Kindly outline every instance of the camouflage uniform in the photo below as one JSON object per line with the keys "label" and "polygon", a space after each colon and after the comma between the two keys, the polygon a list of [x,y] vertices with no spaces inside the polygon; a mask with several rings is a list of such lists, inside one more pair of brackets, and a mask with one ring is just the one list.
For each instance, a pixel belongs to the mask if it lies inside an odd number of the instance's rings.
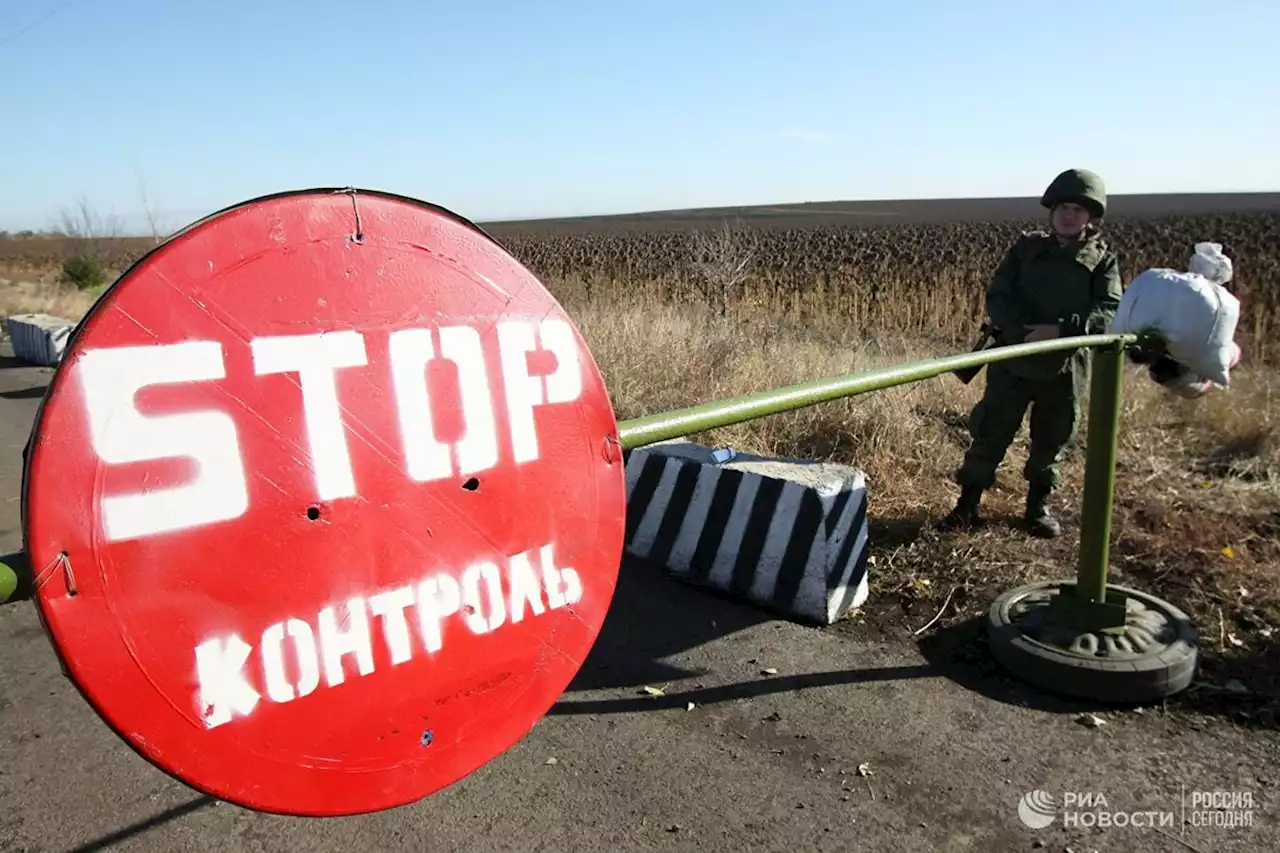
{"label": "camouflage uniform", "polygon": [[[1048,510],[1048,498],[1060,483],[1059,467],[1065,448],[1076,434],[1080,415],[1079,401],[1088,382],[1089,352],[1083,349],[1022,358],[988,365],[985,395],[970,415],[969,428],[973,441],[955,478],[962,488],[961,500],[944,522],[943,527],[971,526],[981,521],[978,511],[983,491],[994,485],[995,475],[1030,406],[1030,453],[1022,474],[1029,484],[1025,519],[1035,534],[1056,537],[1061,528]],[[1048,230],[1021,234],[996,269],[987,291],[987,308],[998,346],[1023,343],[1033,325],[1056,325],[1062,337],[1106,332],[1123,294],[1117,258],[1091,221],[1080,238],[1065,245]],[[1049,210],[1061,202],[1076,202],[1089,209],[1093,221],[1103,218],[1107,198],[1101,178],[1080,169],[1059,174],[1040,201]]]}

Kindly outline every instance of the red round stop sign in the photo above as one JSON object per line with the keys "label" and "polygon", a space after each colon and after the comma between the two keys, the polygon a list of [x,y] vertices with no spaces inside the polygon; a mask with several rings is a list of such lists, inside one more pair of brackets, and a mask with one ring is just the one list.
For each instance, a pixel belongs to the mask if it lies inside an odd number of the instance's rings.
{"label": "red round stop sign", "polygon": [[624,526],[624,477],[610,401],[589,351],[557,302],[529,272],[473,226],[436,207],[386,194],[324,190],[283,194],[246,203],[201,221],[143,258],[101,299],[74,336],[37,419],[24,487],[27,548],[41,578],[36,602],[69,676],[111,727],[151,762],[208,794],[254,809],[306,815],[357,814],[415,801],[463,777],[519,740],[566,689],[598,635],[615,587]]}

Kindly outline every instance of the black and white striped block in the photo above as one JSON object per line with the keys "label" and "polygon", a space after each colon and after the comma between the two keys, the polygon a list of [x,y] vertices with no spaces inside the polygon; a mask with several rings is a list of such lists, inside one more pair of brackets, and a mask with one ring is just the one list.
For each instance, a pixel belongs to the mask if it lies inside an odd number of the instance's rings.
{"label": "black and white striped block", "polygon": [[637,448],[625,454],[627,497],[626,552],[665,565],[673,576],[692,583],[713,587],[778,613],[809,623],[830,624],[867,599],[868,542],[866,481],[863,472],[848,466],[775,459],[739,454],[727,462],[717,462],[712,449],[685,440]]}

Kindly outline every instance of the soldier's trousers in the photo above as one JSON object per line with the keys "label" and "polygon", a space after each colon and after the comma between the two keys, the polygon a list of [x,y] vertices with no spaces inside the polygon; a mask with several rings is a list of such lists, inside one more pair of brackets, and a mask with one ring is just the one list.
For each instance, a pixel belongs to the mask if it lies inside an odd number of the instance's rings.
{"label": "soldier's trousers", "polygon": [[994,485],[997,471],[1030,408],[1030,450],[1022,475],[1032,485],[1054,489],[1060,484],[1060,466],[1066,447],[1076,435],[1080,412],[1074,375],[1070,372],[1045,380],[1033,380],[1014,375],[1002,362],[988,365],[984,397],[970,414],[969,425],[972,443],[956,476],[958,484],[988,489]]}

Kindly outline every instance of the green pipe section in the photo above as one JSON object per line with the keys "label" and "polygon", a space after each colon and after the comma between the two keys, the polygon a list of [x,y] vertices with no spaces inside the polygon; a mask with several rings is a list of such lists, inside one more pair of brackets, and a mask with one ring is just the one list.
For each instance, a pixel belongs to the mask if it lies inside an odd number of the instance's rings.
{"label": "green pipe section", "polygon": [[619,440],[623,449],[630,449],[803,408],[827,401],[883,390],[949,373],[960,369],[1041,354],[1090,347],[1113,346],[1117,352],[1139,339],[1133,335],[1091,335],[991,348],[983,351],[922,361],[904,365],[811,381],[778,389],[754,393],[619,422]]}
{"label": "green pipe section", "polygon": [[1080,521],[1080,541],[1076,593],[1080,598],[1105,605],[1114,500],[1119,429],[1122,410],[1124,367],[1124,346],[1116,344],[1100,349],[1093,358],[1087,432],[1086,465]]}
{"label": "green pipe section", "polygon": [[31,596],[33,578],[26,552],[20,551],[0,556],[0,604],[10,603],[27,599]]}
{"label": "green pipe section", "polygon": [[14,569],[6,563],[0,562],[0,604],[8,602],[15,594],[19,586],[18,576]]}

